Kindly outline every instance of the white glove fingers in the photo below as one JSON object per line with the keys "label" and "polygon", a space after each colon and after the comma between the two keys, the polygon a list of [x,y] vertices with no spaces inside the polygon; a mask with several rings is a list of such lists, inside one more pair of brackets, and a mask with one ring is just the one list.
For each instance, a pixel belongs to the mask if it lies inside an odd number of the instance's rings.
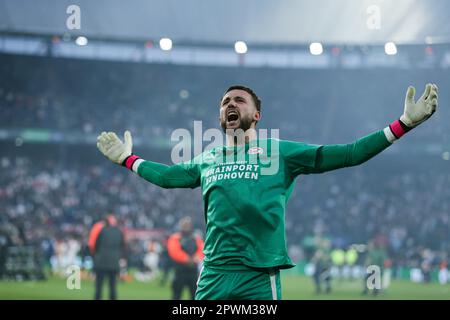
{"label": "white glove fingers", "polygon": [[104,155],[106,152],[105,148],[102,143],[98,142],[97,143],[97,147]]}
{"label": "white glove fingers", "polygon": [[436,110],[438,102],[436,97],[435,99],[432,100],[431,103],[432,108],[433,112]]}
{"label": "white glove fingers", "polygon": [[114,137],[113,132],[108,132],[106,135],[106,137],[107,141],[112,142],[114,141]]}
{"label": "white glove fingers", "polygon": [[97,138],[97,148],[110,160],[120,165],[123,161],[131,152],[127,152],[127,151],[124,145],[114,132],[102,132]]}
{"label": "white glove fingers", "polygon": [[438,92],[438,86],[436,84],[432,84],[432,85],[436,92]]}
{"label": "white glove fingers", "polygon": [[413,103],[414,103],[415,88],[413,86],[409,86],[407,90],[406,98],[406,102]]}
{"label": "white glove fingers", "polygon": [[419,100],[424,100],[428,97],[430,90],[430,84],[427,84],[425,88],[425,90]]}
{"label": "white glove fingers", "polygon": [[132,138],[131,134],[129,130],[126,130],[124,134],[124,140],[125,144],[127,147],[131,147],[132,145]]}
{"label": "white glove fingers", "polygon": [[437,98],[438,96],[436,91],[433,89],[432,89],[427,99],[428,100],[438,99]]}
{"label": "white glove fingers", "polygon": [[107,140],[101,135],[97,137],[97,146],[99,145],[103,146],[101,147],[104,148],[107,142]]}
{"label": "white glove fingers", "polygon": [[415,127],[429,118],[436,111],[438,102],[438,88],[436,84],[428,83],[421,97],[415,103],[413,99],[413,92],[411,87],[408,88],[405,104],[405,108],[404,113],[401,117],[401,120],[407,125],[411,127]]}
{"label": "white glove fingers", "polygon": [[108,134],[108,138],[111,144],[119,142],[122,143],[122,142],[114,132],[109,132]]}
{"label": "white glove fingers", "polygon": [[97,138],[98,142],[100,140],[103,140],[105,138],[106,132],[102,132]]}
{"label": "white glove fingers", "polygon": [[429,96],[431,92],[432,88],[432,84],[430,83],[429,82],[426,86],[425,92],[424,94],[424,98],[427,99],[428,99]]}
{"label": "white glove fingers", "polygon": [[425,106],[426,110],[425,111],[428,116],[430,116],[435,112],[437,105],[437,99],[433,99],[433,100],[430,101],[430,99],[428,102]]}
{"label": "white glove fingers", "polygon": [[98,137],[98,141],[102,149],[102,152],[106,153],[110,151],[110,150],[114,145],[115,141],[114,140],[110,134],[113,132],[108,133],[106,132],[102,132],[102,134]]}
{"label": "white glove fingers", "polygon": [[106,132],[103,132],[102,134],[97,137],[97,141],[104,147],[109,143],[108,138]]}

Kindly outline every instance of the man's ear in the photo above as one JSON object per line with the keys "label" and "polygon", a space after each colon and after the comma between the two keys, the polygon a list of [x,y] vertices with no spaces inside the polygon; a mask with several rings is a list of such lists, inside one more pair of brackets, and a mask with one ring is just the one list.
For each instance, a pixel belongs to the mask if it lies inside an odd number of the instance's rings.
{"label": "man's ear", "polygon": [[260,111],[257,111],[254,113],[253,120],[258,121],[261,119],[261,115]]}

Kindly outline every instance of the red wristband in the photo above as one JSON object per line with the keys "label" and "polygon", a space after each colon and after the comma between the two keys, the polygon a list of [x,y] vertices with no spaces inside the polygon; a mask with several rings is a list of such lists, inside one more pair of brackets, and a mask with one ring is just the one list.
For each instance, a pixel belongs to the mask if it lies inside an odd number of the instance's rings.
{"label": "red wristband", "polygon": [[394,136],[398,139],[406,133],[406,131],[403,127],[400,121],[401,120],[397,120],[395,121],[389,125],[389,127]]}
{"label": "red wristband", "polygon": [[127,157],[124,162],[124,166],[129,169],[132,170],[132,167],[134,163],[138,158],[139,160],[139,157],[135,155],[131,155]]}

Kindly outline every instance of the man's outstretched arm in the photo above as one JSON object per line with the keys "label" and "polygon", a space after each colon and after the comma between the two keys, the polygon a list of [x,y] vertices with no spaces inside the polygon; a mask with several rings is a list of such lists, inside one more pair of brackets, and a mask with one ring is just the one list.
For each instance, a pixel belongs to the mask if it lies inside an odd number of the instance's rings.
{"label": "man's outstretched arm", "polygon": [[427,84],[424,94],[415,103],[414,98],[415,89],[409,86],[406,97],[404,113],[400,118],[384,129],[366,136],[350,144],[340,144],[320,146],[317,151],[316,160],[314,166],[303,170],[303,173],[320,173],[346,167],[355,166],[361,164],[370,159],[388,147],[407,132],[420,124],[429,118],[435,111],[437,107],[437,86],[433,84]]}
{"label": "man's outstretched arm", "polygon": [[146,180],[154,184],[164,188],[193,188],[200,185],[200,175],[197,166],[192,162],[182,163],[170,166],[150,161],[146,161],[132,154],[132,139],[130,131],[126,131],[124,135],[124,142],[121,141],[114,132],[102,132],[97,139],[97,147],[108,159],[115,163],[123,166],[133,171]]}
{"label": "man's outstretched arm", "polygon": [[381,130],[359,139],[353,143],[347,144],[343,144],[327,145],[321,146],[317,152],[316,164],[310,173],[320,173],[337,169],[359,165],[367,161],[388,147],[392,144],[386,137],[384,130]]}

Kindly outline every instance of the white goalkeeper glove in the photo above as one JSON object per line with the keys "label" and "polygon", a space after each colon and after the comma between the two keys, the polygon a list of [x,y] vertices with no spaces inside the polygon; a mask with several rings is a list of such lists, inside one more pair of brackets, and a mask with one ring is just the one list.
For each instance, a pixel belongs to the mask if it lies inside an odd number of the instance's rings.
{"label": "white goalkeeper glove", "polygon": [[127,130],[124,134],[124,142],[122,142],[114,132],[102,132],[97,138],[97,148],[111,161],[120,165],[125,165],[124,163],[127,158],[132,155],[132,138],[131,133]]}
{"label": "white goalkeeper glove", "polygon": [[430,83],[426,85],[425,91],[419,99],[415,102],[414,100],[415,88],[411,86],[408,88],[405,100],[405,106],[403,115],[400,117],[400,121],[404,123],[407,127],[412,128],[417,126],[429,118],[436,110],[438,103],[438,97],[437,93],[438,89],[436,85]]}

